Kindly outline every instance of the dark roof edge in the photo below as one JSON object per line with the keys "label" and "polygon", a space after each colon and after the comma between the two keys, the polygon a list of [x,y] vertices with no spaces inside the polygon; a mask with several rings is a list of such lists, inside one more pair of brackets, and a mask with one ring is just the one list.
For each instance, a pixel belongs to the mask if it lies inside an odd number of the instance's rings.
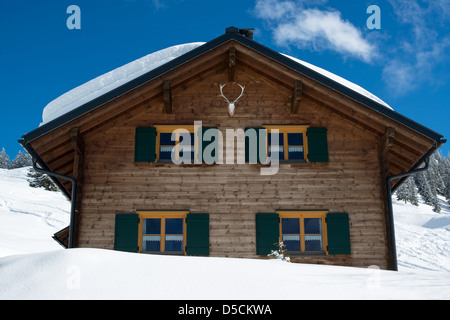
{"label": "dark roof edge", "polygon": [[419,133],[435,141],[440,144],[443,136],[428,128],[402,115],[363,95],[285,56],[259,43],[249,39],[240,33],[238,28],[231,27],[227,29],[225,34],[214,39],[199,47],[194,49],[179,57],[115,89],[59,117],[24,135],[22,137],[25,144],[65,124],[70,121],[83,115],[103,105],[112,100],[117,98],[138,87],[143,85],[168,72],[229,41],[234,40],[247,47],[256,51],[270,59],[306,76],[339,93],[397,122],[402,124]]}
{"label": "dark roof edge", "polygon": [[[40,167],[46,171],[51,171],[47,165],[39,155],[29,143],[27,143],[23,140],[18,140],[18,141],[31,157],[36,159]],[[60,181],[56,178],[52,176],[48,175],[48,176],[52,181],[64,195],[69,201],[71,197],[71,196],[63,186]]]}

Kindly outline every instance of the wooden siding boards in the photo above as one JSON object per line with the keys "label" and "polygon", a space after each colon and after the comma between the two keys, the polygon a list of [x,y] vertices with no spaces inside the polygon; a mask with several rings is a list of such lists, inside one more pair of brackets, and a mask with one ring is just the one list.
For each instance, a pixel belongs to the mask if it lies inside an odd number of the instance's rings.
{"label": "wooden siding boards", "polygon": [[[292,69],[278,64],[236,42],[236,60],[233,67],[235,80],[246,87],[244,96],[236,105],[235,117],[229,117],[226,104],[219,95],[219,86],[228,80],[229,45],[215,48],[201,58],[192,60],[154,80],[125,94],[31,142],[32,146],[49,168],[63,174],[72,174],[74,154],[70,146],[70,128],[78,127],[85,143],[85,157],[78,240],[79,247],[114,249],[115,227],[115,214],[140,210],[174,210],[187,207],[193,213],[209,213],[209,256],[227,257],[256,258],[256,214],[281,210],[311,210],[318,209],[348,213],[350,229],[351,255],[323,257],[293,257],[293,262],[333,264],[366,267],[374,264],[384,269],[389,268],[386,230],[385,205],[378,148],[387,125],[396,128],[394,143],[387,155],[391,174],[408,171],[433,145],[433,141],[337,93]],[[327,129],[328,162],[280,165],[279,172],[273,176],[260,176],[261,165],[168,165],[145,162],[135,163],[135,149],[136,128],[158,125],[192,124],[201,120],[204,127],[217,127],[224,135],[227,129],[257,128],[268,124],[301,125]],[[296,78],[302,80],[302,103],[297,115],[291,115],[291,100]],[[162,92],[162,82],[171,80],[172,114],[164,113],[165,105]],[[70,192],[70,184],[64,187]]]}
{"label": "wooden siding boards", "polygon": [[[312,115],[310,125],[327,127],[328,134],[329,162],[297,165],[281,165],[278,174],[273,176],[260,176],[261,165],[223,165],[177,166],[134,162],[134,139],[136,127],[158,124],[187,123],[202,119],[204,126],[216,126],[224,133],[227,128],[259,127],[264,123],[274,123],[297,124],[303,112],[296,118],[292,118],[283,96],[279,96],[274,89],[266,85],[249,85],[246,97],[238,104],[235,117],[230,118],[222,101],[216,101],[217,88],[209,83],[225,81],[226,73],[199,83],[174,97],[174,119],[167,119],[165,115],[152,112],[145,112],[94,137],[86,137],[86,154],[87,164],[85,170],[79,243],[81,247],[114,248],[114,214],[118,212],[133,212],[140,209],[155,210],[187,208],[196,213],[210,213],[210,256],[227,257],[256,258],[256,232],[255,217],[257,213],[294,209],[327,209],[331,212],[348,212],[351,228],[352,255],[343,257],[294,257],[294,261],[311,263],[343,264],[363,267],[374,264],[387,269],[385,225],[376,137],[369,139],[357,133],[357,128],[350,129],[326,110],[304,106],[305,114]],[[253,114],[260,114],[261,118],[249,117]],[[266,110],[263,114],[257,110]]]}

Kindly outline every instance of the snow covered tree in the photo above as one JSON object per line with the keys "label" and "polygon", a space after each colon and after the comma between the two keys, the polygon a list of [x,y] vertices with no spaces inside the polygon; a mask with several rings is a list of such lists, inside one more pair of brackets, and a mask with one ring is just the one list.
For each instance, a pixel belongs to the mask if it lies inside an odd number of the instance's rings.
{"label": "snow covered tree", "polygon": [[52,191],[58,191],[58,189],[48,176],[37,172],[33,169],[30,169],[27,175],[30,179],[28,179],[29,184],[31,187],[38,188],[44,188],[45,190]]}
{"label": "snow covered tree", "polygon": [[408,177],[403,183],[397,190],[396,192],[397,200],[402,201],[406,203],[410,203],[416,206],[418,206],[418,200],[416,188],[413,177]]}
{"label": "snow covered tree", "polygon": [[1,152],[0,150],[0,168],[3,169],[9,169],[10,167],[10,159],[8,155],[6,153],[5,148],[2,148]]}
{"label": "snow covered tree", "polygon": [[285,246],[283,242],[282,241],[278,243],[278,250],[271,250],[271,253],[267,255],[269,258],[274,259],[278,259],[286,262],[290,262],[290,258],[287,253],[287,249],[285,249]]}
{"label": "snow covered tree", "polygon": [[10,168],[12,169],[26,167],[28,166],[32,166],[32,160],[31,156],[27,153],[20,151],[19,151],[14,160],[12,160]]}

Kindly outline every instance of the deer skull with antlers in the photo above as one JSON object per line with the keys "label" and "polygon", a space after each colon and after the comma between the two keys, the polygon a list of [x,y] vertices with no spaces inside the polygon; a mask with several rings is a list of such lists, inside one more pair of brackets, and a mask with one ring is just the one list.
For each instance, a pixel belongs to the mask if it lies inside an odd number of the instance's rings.
{"label": "deer skull with antlers", "polygon": [[233,117],[235,113],[235,109],[236,109],[235,105],[243,95],[244,94],[245,86],[240,86],[242,85],[238,84],[242,91],[241,92],[241,93],[235,100],[231,101],[227,99],[223,93],[223,88],[227,85],[225,84],[223,85],[219,84],[220,90],[221,95],[228,104],[228,112],[231,117]]}

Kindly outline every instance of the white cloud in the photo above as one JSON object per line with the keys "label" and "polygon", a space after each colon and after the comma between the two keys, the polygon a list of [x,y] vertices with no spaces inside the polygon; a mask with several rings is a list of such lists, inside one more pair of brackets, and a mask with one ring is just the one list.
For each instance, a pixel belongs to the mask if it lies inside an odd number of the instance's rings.
{"label": "white cloud", "polygon": [[376,47],[364,38],[362,32],[350,22],[343,19],[340,11],[332,10],[306,9],[304,5],[319,4],[323,4],[326,0],[317,0],[299,1],[295,3],[291,1],[269,0],[256,0],[255,13],[259,18],[265,19],[268,23],[273,24],[273,31],[275,40],[277,44],[286,46],[293,45],[299,48],[311,48],[317,51],[327,50],[331,50],[347,56],[351,56],[367,62],[371,61],[376,54]]}
{"label": "white cloud", "polygon": [[[425,0],[421,2],[414,0],[389,0],[397,17],[398,21],[404,30],[402,34],[401,40],[397,41],[397,46],[390,48],[389,57],[386,57],[387,62],[383,69],[383,76],[384,80],[395,94],[400,96],[408,93],[417,88],[424,83],[436,83],[440,81],[436,75],[439,71],[439,65],[449,59],[450,37],[442,28],[450,19],[449,0]],[[422,2],[426,2],[425,6]]]}
{"label": "white cloud", "polygon": [[258,17],[265,19],[280,19],[284,17],[294,10],[296,6],[294,2],[284,1],[286,2],[280,2],[276,0],[264,0],[266,1],[257,0],[255,7],[255,12]]}

